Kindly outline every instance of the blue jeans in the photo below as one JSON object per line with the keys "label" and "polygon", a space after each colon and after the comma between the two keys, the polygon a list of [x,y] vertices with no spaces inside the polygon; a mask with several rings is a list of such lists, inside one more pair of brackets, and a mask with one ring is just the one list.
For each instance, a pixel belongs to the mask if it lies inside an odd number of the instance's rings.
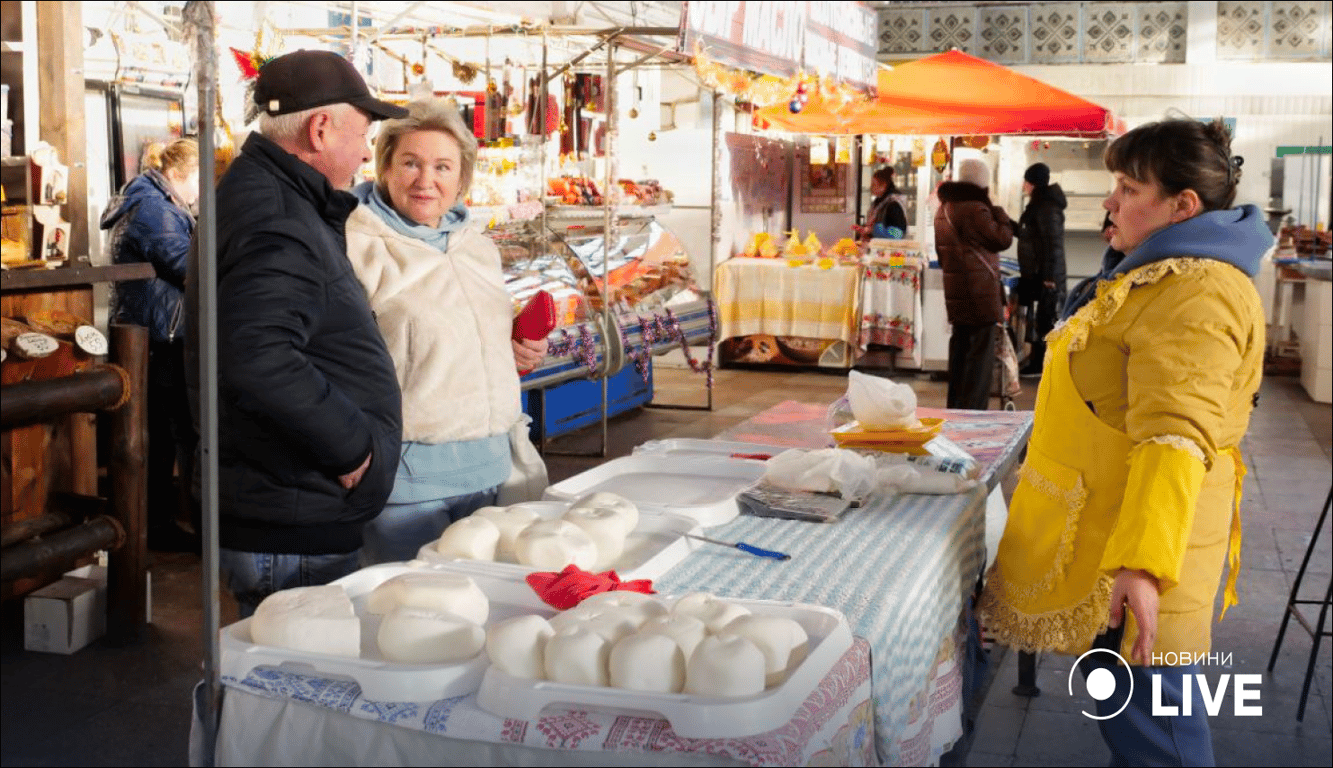
{"label": "blue jeans", "polygon": [[219,567],[223,584],[239,603],[241,619],[251,616],[264,598],[275,592],[295,587],[324,585],[358,570],[359,551],[340,554],[314,555],[259,553],[219,548]]}
{"label": "blue jeans", "polygon": [[[1141,666],[1122,667],[1110,654],[1094,653],[1083,659],[1079,666],[1085,677],[1097,668],[1108,669],[1116,679],[1115,694],[1097,703],[1097,715],[1105,717],[1114,713],[1124,705],[1132,675],[1133,693],[1129,703],[1120,714],[1098,722],[1104,739],[1112,754],[1111,766],[1215,766],[1210,729],[1197,682],[1198,665],[1149,667]],[[1160,676],[1161,704],[1181,709],[1184,684],[1193,686],[1191,714],[1166,717],[1152,715],[1152,689],[1154,676]],[[1093,647],[1118,650],[1124,625],[1097,638]]]}
{"label": "blue jeans", "polygon": [[494,505],[498,494],[498,486],[483,491],[435,500],[402,503],[388,502],[378,516],[364,526],[364,543],[361,553],[361,563],[365,566],[388,562],[399,562],[415,559],[422,546],[438,538],[443,530],[453,522],[468,516],[481,507]]}

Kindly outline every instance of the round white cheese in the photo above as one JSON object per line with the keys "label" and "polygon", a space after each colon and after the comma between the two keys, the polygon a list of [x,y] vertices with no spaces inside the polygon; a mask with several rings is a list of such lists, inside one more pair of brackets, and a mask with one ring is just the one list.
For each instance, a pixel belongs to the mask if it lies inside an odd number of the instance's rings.
{"label": "round white cheese", "polygon": [[638,691],[665,693],[679,693],[683,689],[685,676],[685,658],[680,648],[673,639],[664,635],[651,633],[637,633],[624,638],[612,647],[609,658],[609,680],[612,687]]}
{"label": "round white cheese", "polygon": [[445,556],[462,559],[491,561],[495,559],[501,534],[499,528],[489,519],[472,515],[454,522],[444,530],[435,545],[436,551]]}
{"label": "round white cheese", "polygon": [[439,572],[402,573],[377,586],[367,597],[366,610],[373,614],[386,614],[398,607],[408,607],[443,613],[452,613],[478,624],[484,624],[489,614],[489,600],[472,579],[464,575]]}
{"label": "round white cheese", "polygon": [[579,527],[565,520],[548,520],[534,523],[521,531],[516,538],[515,551],[519,563],[546,571],[561,571],[571,563],[585,570],[591,569],[597,561],[597,547],[591,538]]}
{"label": "round white cheese", "polygon": [[499,669],[514,676],[535,679],[545,679],[544,662],[547,641],[554,635],[555,631],[547,620],[540,616],[530,614],[514,617],[493,625],[487,630],[486,649],[493,664]]}
{"label": "round white cheese", "polygon": [[765,662],[763,653],[749,640],[736,635],[723,634],[707,637],[699,645],[688,660],[684,692],[702,695],[724,697],[737,697],[754,695],[762,692],[765,687]]}
{"label": "round white cheese", "polygon": [[260,603],[250,621],[249,629],[253,643],[305,652],[359,658],[361,650],[361,621],[355,614],[351,600],[341,586],[334,585],[291,588],[271,594]]}
{"label": "round white cheese", "polygon": [[382,621],[377,639],[381,654],[386,660],[408,664],[436,664],[461,662],[474,657],[485,644],[485,633],[480,625],[456,614],[399,606],[386,615]]}

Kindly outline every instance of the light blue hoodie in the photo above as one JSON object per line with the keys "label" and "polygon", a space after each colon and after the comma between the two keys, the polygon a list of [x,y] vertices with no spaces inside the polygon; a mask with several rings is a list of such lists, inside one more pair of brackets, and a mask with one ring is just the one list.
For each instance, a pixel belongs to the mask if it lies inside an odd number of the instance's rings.
{"label": "light blue hoodie", "polygon": [[[1252,278],[1257,275],[1262,257],[1273,246],[1274,238],[1258,208],[1250,203],[1236,208],[1207,212],[1155,232],[1122,259],[1109,258],[1115,253],[1110,248],[1095,282],[1109,280],[1143,266],[1168,258],[1193,257],[1218,260],[1236,267]],[[1073,292],[1061,316],[1069,317],[1095,295],[1095,290]]]}

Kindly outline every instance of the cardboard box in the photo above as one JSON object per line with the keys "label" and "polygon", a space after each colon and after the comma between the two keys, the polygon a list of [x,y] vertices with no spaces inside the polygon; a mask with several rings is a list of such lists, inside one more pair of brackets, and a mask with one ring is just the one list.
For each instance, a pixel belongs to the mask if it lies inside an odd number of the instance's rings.
{"label": "cardboard box", "polygon": [[107,609],[106,570],[103,566],[85,566],[68,573],[59,581],[35,591],[25,598],[24,611],[24,646],[26,650],[67,654],[72,654],[105,634]]}

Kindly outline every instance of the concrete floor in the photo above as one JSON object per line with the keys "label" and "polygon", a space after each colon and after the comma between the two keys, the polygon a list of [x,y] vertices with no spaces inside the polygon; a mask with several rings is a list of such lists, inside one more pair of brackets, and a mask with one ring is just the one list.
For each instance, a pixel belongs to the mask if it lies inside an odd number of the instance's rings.
{"label": "concrete floor", "polygon": [[[137,645],[117,648],[100,641],[69,657],[22,651],[21,602],[4,605],[0,722],[0,763],[7,765],[181,765],[186,761],[191,689],[200,678],[202,651],[201,630],[200,559],[192,554],[153,553],[153,622]],[[1214,648],[1234,655],[1233,673],[1264,671],[1288,591],[1329,486],[1333,409],[1312,403],[1294,378],[1268,378],[1244,448],[1251,473],[1246,484],[1244,564],[1240,587],[1242,601],[1215,630]],[[1040,698],[1014,697],[1016,655],[997,648],[994,676],[971,742],[952,757],[969,765],[1102,765],[1109,757],[1093,722],[1077,713],[1087,705],[1065,694],[1068,659],[1043,656],[1039,669]],[[1303,725],[1293,719],[1311,643],[1293,621],[1276,670],[1261,686],[1264,715],[1259,718],[1220,717],[1212,722],[1218,765],[1330,765],[1330,643],[1322,649]],[[728,370],[718,372],[712,412],[646,409],[613,420],[608,431],[608,456],[624,455],[644,440],[671,437],[710,437],[783,400],[830,402],[845,390],[845,377],[838,371]],[[702,377],[688,371],[658,367],[658,403],[703,404]],[[1329,530],[1327,526],[1306,582],[1311,595],[1326,587],[1330,571]],[[553,483],[602,462],[602,458],[548,455],[547,461]],[[944,383],[907,375],[924,406],[944,405]],[[600,446],[600,429],[557,440],[557,450],[592,450]],[[1037,380],[1028,379],[1017,407],[1031,408]],[[235,607],[224,600],[224,621],[233,620]]]}

